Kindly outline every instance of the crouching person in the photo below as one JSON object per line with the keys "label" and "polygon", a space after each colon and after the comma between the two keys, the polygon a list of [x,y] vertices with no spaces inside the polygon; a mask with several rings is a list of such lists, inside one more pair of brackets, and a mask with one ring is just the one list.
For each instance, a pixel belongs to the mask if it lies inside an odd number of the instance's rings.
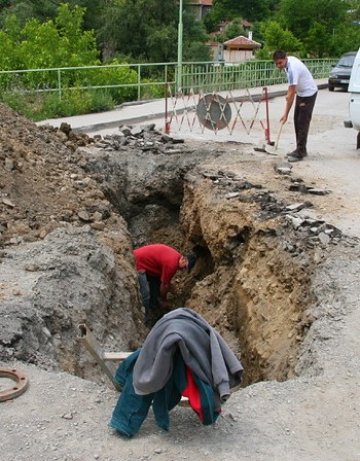
{"label": "crouching person", "polygon": [[145,325],[151,328],[156,322],[168,309],[168,305],[167,296],[170,289],[170,284],[173,277],[178,270],[186,270],[190,271],[194,265],[196,260],[195,255],[192,254],[186,255],[181,254],[174,248],[164,244],[150,244],[138,248],[133,251],[143,304],[145,308]]}

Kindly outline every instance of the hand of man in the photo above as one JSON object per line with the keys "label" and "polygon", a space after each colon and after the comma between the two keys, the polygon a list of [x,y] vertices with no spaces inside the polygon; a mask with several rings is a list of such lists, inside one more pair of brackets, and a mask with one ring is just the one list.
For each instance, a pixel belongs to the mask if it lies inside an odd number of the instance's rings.
{"label": "hand of man", "polygon": [[168,310],[170,308],[170,304],[168,300],[167,299],[159,298],[159,306],[161,309]]}

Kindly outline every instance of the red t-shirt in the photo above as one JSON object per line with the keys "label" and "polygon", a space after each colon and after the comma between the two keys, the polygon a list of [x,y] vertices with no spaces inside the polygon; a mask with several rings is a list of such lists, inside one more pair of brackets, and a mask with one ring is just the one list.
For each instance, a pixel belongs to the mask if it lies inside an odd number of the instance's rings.
{"label": "red t-shirt", "polygon": [[133,253],[135,258],[136,268],[137,272],[145,272],[152,276],[159,277],[164,284],[168,284],[178,269],[179,260],[181,256],[181,254],[173,248],[163,244],[150,244],[152,245],[147,245],[134,250]]}

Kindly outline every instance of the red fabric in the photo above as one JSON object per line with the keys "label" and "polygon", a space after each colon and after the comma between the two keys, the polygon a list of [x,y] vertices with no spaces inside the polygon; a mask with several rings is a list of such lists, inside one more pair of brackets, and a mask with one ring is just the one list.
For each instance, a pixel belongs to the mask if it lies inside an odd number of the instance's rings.
{"label": "red fabric", "polygon": [[136,268],[137,272],[145,272],[152,276],[159,277],[161,281],[166,284],[170,283],[171,280],[178,268],[179,261],[181,254],[173,248],[163,244],[153,244],[151,245],[147,245],[134,250],[133,253],[135,258]]}
{"label": "red fabric", "polygon": [[204,418],[201,405],[201,399],[199,390],[194,380],[192,372],[187,366],[186,368],[186,372],[187,384],[186,388],[182,392],[182,396],[189,398],[189,403],[191,407],[198,415],[200,420],[203,422]]}

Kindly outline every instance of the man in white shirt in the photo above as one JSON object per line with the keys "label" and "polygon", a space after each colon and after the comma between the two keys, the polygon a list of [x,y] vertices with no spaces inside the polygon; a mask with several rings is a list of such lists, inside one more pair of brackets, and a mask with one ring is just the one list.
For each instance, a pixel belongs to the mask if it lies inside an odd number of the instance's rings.
{"label": "man in white shirt", "polygon": [[286,123],[290,111],[296,95],[294,115],[294,123],[297,149],[287,155],[288,161],[293,162],[301,161],[307,154],[306,146],[309,129],[318,89],[316,84],[309,70],[302,61],[295,57],[287,55],[284,51],[278,50],[273,55],[273,60],[277,68],[286,71],[289,85],[286,98],[286,104],[284,112],[280,120],[281,123]]}

